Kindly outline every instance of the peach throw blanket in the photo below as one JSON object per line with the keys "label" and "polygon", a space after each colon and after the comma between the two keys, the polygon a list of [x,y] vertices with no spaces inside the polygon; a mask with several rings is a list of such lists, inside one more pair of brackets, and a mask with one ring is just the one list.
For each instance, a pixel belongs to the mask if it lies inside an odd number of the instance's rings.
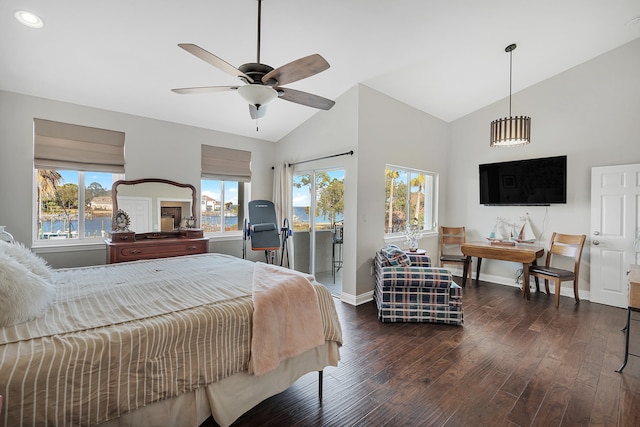
{"label": "peach throw blanket", "polygon": [[325,342],[324,330],[317,296],[312,284],[313,276],[301,273],[274,265],[257,262],[254,269],[253,282],[253,299],[254,307],[249,374],[262,375],[278,367],[281,361],[300,354]]}

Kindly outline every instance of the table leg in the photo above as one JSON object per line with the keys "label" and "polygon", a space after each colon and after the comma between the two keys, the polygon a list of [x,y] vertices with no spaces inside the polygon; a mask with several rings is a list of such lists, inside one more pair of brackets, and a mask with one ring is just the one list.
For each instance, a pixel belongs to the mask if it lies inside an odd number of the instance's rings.
{"label": "table leg", "polygon": [[529,263],[523,263],[523,287],[522,292],[523,298],[530,300],[529,278]]}
{"label": "table leg", "polygon": [[625,333],[625,352],[624,359],[622,365],[615,371],[621,374],[627,363],[629,351],[629,330],[631,315],[631,310],[629,307],[627,310],[627,322],[625,328],[624,327]]}
{"label": "table leg", "polygon": [[[536,286],[536,292],[539,293],[540,291],[539,284],[539,280],[538,276],[534,276],[534,278]],[[531,264],[532,266],[536,266],[537,264],[537,260],[534,260]]]}
{"label": "table leg", "polygon": [[[467,260],[463,267],[463,283],[462,287],[466,287],[467,282],[469,277],[471,274],[469,266],[470,266],[471,262],[471,257],[467,255],[466,260]],[[469,284],[471,288],[472,286],[472,282],[470,282]]]}
{"label": "table leg", "polygon": [[480,286],[479,285],[480,271],[482,258],[478,257],[477,259],[476,278],[476,287]]}

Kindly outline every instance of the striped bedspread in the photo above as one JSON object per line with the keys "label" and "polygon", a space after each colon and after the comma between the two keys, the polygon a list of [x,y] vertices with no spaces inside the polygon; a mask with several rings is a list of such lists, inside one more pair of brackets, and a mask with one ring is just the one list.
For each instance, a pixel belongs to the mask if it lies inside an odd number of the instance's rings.
{"label": "striped bedspread", "polygon": [[[0,329],[0,392],[5,398],[0,420],[4,426],[53,425],[95,425],[147,404],[193,390],[247,369],[250,351],[252,315],[251,286],[254,266],[252,262],[221,254],[198,255],[91,267],[57,270],[54,276],[57,292],[55,304],[44,317],[19,325]],[[342,343],[340,325],[330,293],[322,286],[316,284],[326,339]]]}

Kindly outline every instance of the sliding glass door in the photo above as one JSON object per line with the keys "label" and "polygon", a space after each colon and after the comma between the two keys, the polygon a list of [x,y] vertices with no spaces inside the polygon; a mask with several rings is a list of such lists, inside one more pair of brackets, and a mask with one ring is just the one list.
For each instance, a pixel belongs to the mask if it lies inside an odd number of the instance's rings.
{"label": "sliding glass door", "polygon": [[293,222],[295,248],[294,263],[296,270],[314,275],[317,281],[325,285],[336,295],[340,295],[342,291],[342,272],[344,201],[344,169],[319,169],[294,172],[292,186]]}

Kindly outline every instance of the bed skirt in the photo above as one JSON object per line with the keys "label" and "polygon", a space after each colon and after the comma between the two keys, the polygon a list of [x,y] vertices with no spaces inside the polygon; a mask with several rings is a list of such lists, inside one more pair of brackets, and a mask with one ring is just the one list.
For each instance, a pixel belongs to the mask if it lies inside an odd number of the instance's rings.
{"label": "bed skirt", "polygon": [[307,373],[322,370],[328,366],[337,366],[340,357],[338,344],[333,341],[328,341],[323,345],[307,351],[299,356],[286,360],[275,370],[262,376],[250,375],[246,372],[241,372],[197,390],[179,395],[173,398],[151,404],[99,425],[106,427],[129,427],[152,426],[199,427],[210,415],[222,427],[227,427],[249,410],[266,399],[287,389],[298,379]]}

